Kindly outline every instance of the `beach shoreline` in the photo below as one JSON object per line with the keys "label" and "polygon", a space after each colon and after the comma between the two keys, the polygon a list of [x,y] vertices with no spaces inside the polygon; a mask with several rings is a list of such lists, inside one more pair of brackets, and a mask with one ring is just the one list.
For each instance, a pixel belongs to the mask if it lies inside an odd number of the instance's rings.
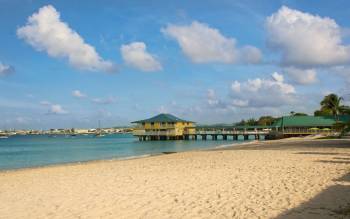
{"label": "beach shoreline", "polygon": [[274,141],[250,142],[243,145],[207,150],[197,150],[126,160],[102,160],[6,171],[0,172],[0,202],[5,204],[0,206],[0,218],[74,218],[78,217],[87,218],[208,218],[311,218],[335,218],[350,216],[346,213],[350,205],[350,140],[327,140],[289,139]]}
{"label": "beach shoreline", "polygon": [[[137,155],[133,156],[121,157],[102,159],[96,159],[81,161],[65,162],[52,164],[48,164],[35,166],[24,167],[8,169],[0,169],[0,173],[5,172],[19,171],[26,170],[55,167],[58,166],[80,165],[82,165],[90,163],[109,162],[118,161],[130,160],[141,159],[148,157],[161,156],[169,154],[178,153],[183,153],[188,152],[212,150],[223,148],[231,147],[248,145],[250,144],[260,142],[256,140],[249,140],[248,142],[234,143],[230,144],[216,145],[211,146],[213,147],[205,148],[201,148],[182,151],[166,151],[158,153],[150,154]],[[265,141],[269,141],[267,140],[262,140]]]}

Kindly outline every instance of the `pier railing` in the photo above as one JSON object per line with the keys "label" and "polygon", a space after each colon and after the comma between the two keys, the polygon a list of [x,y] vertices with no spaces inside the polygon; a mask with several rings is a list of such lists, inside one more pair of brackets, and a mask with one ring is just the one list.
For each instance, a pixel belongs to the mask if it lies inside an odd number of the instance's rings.
{"label": "pier railing", "polygon": [[185,130],[184,134],[187,135],[265,135],[269,133],[269,131],[257,130],[238,130],[234,131],[228,130],[211,130],[213,131],[205,130],[195,130],[197,131],[186,132]]}
{"label": "pier railing", "polygon": [[138,136],[174,136],[176,135],[176,131],[174,130],[155,131],[136,130],[134,130],[133,133],[133,135]]}

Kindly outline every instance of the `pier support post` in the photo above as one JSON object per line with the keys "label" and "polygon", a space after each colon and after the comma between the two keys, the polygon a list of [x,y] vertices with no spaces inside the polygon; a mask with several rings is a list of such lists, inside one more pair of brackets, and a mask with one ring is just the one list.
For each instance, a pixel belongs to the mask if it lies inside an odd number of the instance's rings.
{"label": "pier support post", "polygon": [[237,140],[236,141],[238,140],[238,135],[233,135],[233,140]]}
{"label": "pier support post", "polygon": [[227,140],[227,135],[223,135],[223,140]]}
{"label": "pier support post", "polygon": [[248,140],[249,139],[249,135],[244,135],[244,140]]}

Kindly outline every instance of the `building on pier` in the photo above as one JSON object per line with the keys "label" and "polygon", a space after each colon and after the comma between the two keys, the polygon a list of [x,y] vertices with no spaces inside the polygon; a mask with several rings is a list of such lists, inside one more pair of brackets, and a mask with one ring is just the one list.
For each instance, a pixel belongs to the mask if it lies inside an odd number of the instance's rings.
{"label": "building on pier", "polygon": [[195,132],[195,122],[182,119],[170,114],[160,114],[148,119],[131,122],[137,125],[134,129],[133,135],[139,137],[139,140],[175,140],[184,139],[185,133],[191,134]]}

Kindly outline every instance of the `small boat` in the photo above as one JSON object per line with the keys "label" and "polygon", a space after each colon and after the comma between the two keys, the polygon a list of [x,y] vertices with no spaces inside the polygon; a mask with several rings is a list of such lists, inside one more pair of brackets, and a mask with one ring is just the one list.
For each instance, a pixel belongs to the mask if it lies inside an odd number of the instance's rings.
{"label": "small boat", "polygon": [[0,136],[0,139],[7,139],[9,137],[5,135],[2,136]]}
{"label": "small boat", "polygon": [[95,135],[95,137],[102,137],[106,135],[102,134],[100,122],[100,119],[98,122],[99,128],[96,130],[98,130]]}

